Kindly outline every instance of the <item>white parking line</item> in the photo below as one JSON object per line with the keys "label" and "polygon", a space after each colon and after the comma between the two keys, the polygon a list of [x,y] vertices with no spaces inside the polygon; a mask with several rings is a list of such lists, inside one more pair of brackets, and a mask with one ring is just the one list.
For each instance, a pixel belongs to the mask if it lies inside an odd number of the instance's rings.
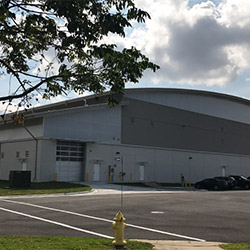
{"label": "white parking line", "polygon": [[18,204],[23,205],[30,206],[43,209],[53,211],[64,213],[65,213],[69,214],[83,217],[91,219],[103,221],[107,222],[111,222],[111,223],[114,221],[102,218],[100,218],[92,216],[81,214],[69,211],[58,209],[42,206],[34,204],[29,203],[21,202],[10,200],[2,200],[2,201]]}
{"label": "white parking line", "polygon": [[38,220],[49,223],[53,224],[67,228],[78,231],[97,236],[110,239],[113,239],[113,237],[102,234],[97,233],[92,231],[86,230],[79,228],[75,227],[62,223],[61,223],[54,221],[46,219],[40,217],[34,216],[27,214],[12,210],[7,209],[0,207],[0,210],[8,212],[19,215],[27,217]]}
{"label": "white parking line", "polygon": [[[21,202],[10,200],[1,200],[3,201],[17,204],[35,207],[42,209],[44,209],[58,212],[65,213],[78,216],[96,220],[112,223],[114,221],[103,218],[92,216],[87,215],[73,212],[65,210],[58,209],[47,207],[29,203]],[[149,228],[135,225],[131,224],[126,224],[127,227],[131,227],[143,230],[161,234],[172,236],[185,239],[202,242],[205,242],[206,240],[177,234],[172,233],[154,229]]]}

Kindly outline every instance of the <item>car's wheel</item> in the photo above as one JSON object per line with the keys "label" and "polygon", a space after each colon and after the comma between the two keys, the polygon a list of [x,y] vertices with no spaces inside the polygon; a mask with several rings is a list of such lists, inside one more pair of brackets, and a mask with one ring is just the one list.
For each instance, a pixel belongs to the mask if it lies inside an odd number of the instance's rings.
{"label": "car's wheel", "polygon": [[249,189],[250,188],[249,184],[246,184],[245,187],[245,189]]}
{"label": "car's wheel", "polygon": [[200,185],[198,183],[195,188],[198,189],[200,189]]}
{"label": "car's wheel", "polygon": [[214,188],[214,190],[218,190],[218,185],[215,185]]}

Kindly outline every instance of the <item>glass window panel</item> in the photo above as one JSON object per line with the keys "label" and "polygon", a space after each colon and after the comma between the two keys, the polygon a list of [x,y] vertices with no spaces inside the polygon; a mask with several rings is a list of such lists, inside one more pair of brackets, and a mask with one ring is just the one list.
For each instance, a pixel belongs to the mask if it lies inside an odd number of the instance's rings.
{"label": "glass window panel", "polygon": [[71,142],[63,141],[58,141],[57,143],[56,160],[59,161],[83,161],[83,145],[80,143]]}
{"label": "glass window panel", "polygon": [[61,161],[69,161],[69,157],[61,157]]}
{"label": "glass window panel", "polygon": [[69,147],[64,146],[60,148],[62,149],[60,150],[69,150]]}
{"label": "glass window panel", "polygon": [[62,151],[61,154],[63,156],[68,156],[69,154],[69,152]]}

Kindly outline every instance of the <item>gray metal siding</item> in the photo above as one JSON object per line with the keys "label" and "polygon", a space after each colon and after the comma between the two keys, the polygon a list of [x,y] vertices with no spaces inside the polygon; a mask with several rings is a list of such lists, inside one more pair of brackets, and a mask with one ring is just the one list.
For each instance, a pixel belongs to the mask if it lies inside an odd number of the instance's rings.
{"label": "gray metal siding", "polygon": [[108,145],[92,143],[87,144],[86,168],[85,175],[89,174],[89,180],[93,182],[93,168],[94,164],[99,163],[100,167],[100,181],[109,181],[109,167],[115,168],[113,182],[120,182],[119,174],[121,171],[121,163],[116,161],[117,152],[120,152],[120,157],[123,157],[123,172],[125,173],[124,180],[126,182],[136,182],[140,181],[140,173],[139,166],[141,165],[145,166],[145,182],[179,182],[182,173],[187,181],[195,182],[204,178],[212,177],[222,175],[222,166],[226,166],[226,175],[232,174],[250,176],[250,156],[236,155],[182,150],[164,149],[138,146],[124,145]]}
{"label": "gray metal siding", "polygon": [[[12,123],[13,124],[2,124],[0,127],[0,140],[1,142],[6,141],[20,140],[27,139],[33,139],[32,137],[25,129],[22,125],[16,125]],[[34,137],[38,138],[42,137],[43,133],[43,119],[41,118],[35,118],[37,119],[27,120],[25,121],[24,125],[32,134]]]}
{"label": "gray metal siding", "polygon": [[250,124],[250,105],[249,100],[217,93],[202,91],[179,89],[162,89],[156,88],[154,89],[136,89],[138,90],[131,89],[125,92],[125,97],[133,99],[152,103],[175,108],[217,117]]}
{"label": "gray metal siding", "polygon": [[123,107],[122,116],[122,144],[141,145],[168,148],[195,150],[200,151],[219,152],[250,155],[250,125],[245,124],[196,113],[163,106],[155,104],[138,101],[130,100],[130,104]]}
{"label": "gray metal siding", "polygon": [[54,140],[42,140],[40,145],[39,148],[39,152],[38,159],[40,163],[39,165],[38,172],[38,180],[42,182],[51,181],[57,180],[56,179],[56,141]]}
{"label": "gray metal siding", "polygon": [[99,141],[113,143],[120,143],[121,127],[121,109],[119,105],[114,108],[110,108],[106,106],[105,107],[93,108],[85,108],[78,110],[66,111],[58,112],[54,114],[48,115],[44,118],[44,134],[45,138],[52,138],[72,140],[93,141]]}

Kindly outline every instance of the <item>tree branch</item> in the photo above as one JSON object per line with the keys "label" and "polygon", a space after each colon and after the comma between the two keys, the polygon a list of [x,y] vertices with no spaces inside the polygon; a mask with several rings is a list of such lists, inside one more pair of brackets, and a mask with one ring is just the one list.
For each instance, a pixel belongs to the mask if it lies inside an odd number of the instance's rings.
{"label": "tree branch", "polygon": [[5,67],[11,71],[18,81],[20,85],[21,85],[24,90],[25,91],[26,91],[25,87],[19,76],[17,72],[10,67],[4,60],[0,59],[0,63],[4,65]]}
{"label": "tree branch", "polygon": [[43,5],[41,4],[33,4],[25,3],[21,3],[19,4],[14,4],[7,9],[15,8],[19,8],[25,11],[26,12],[30,12],[28,13],[32,12],[38,14],[42,15],[40,14],[53,15],[53,16],[56,14],[52,13],[43,11],[38,11],[23,7],[25,6],[30,7],[34,7],[38,8],[39,7],[43,7]]}
{"label": "tree branch", "polygon": [[56,75],[49,77],[45,78],[38,83],[22,92],[23,93],[11,95],[0,97],[0,101],[3,101],[17,99],[22,98],[26,96],[34,91],[35,91],[42,85],[47,82],[47,83],[53,80],[58,79],[56,80],[61,80],[63,78],[68,78],[68,79],[72,77],[82,77],[86,75],[78,74],[72,74],[68,75]]}
{"label": "tree branch", "polygon": [[10,95],[2,97],[0,97],[0,101],[4,101],[9,100],[18,99],[26,96],[37,89],[38,88],[43,84],[49,81],[57,78],[61,77],[63,76],[55,75],[57,76],[52,76],[45,79],[41,81],[32,87],[28,89],[27,89],[20,94],[14,95]]}

